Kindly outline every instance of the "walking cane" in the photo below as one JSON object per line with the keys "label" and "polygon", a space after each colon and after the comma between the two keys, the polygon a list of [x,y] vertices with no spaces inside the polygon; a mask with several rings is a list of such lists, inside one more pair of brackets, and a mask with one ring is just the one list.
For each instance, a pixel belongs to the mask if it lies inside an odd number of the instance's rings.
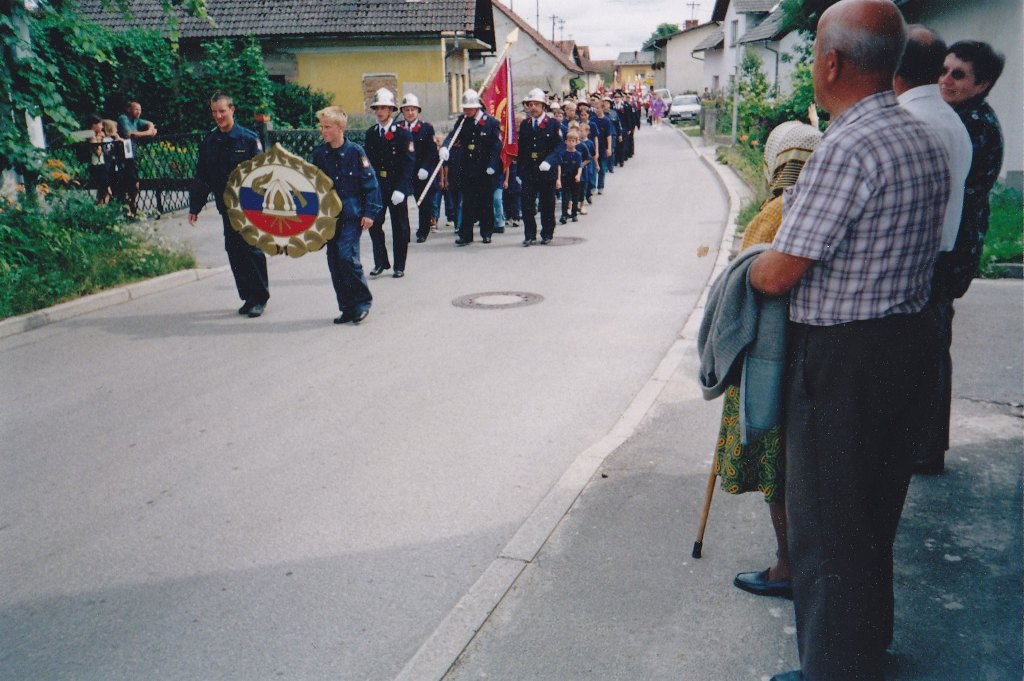
{"label": "walking cane", "polygon": [[696,539],[693,546],[691,557],[697,559],[701,558],[704,536],[712,499],[714,492],[717,475],[714,458],[712,464],[712,469],[708,478],[706,488],[704,502]]}
{"label": "walking cane", "polygon": [[[517,41],[519,36],[519,30],[517,27],[507,35],[504,48],[481,85],[479,89],[482,94],[486,89],[501,63],[511,45]],[[433,183],[444,162],[440,160],[429,177],[421,193],[416,202],[417,207],[421,204]],[[451,146],[457,139],[462,127],[465,122],[465,115],[462,119],[451,137],[451,141],[446,148],[450,150]]]}

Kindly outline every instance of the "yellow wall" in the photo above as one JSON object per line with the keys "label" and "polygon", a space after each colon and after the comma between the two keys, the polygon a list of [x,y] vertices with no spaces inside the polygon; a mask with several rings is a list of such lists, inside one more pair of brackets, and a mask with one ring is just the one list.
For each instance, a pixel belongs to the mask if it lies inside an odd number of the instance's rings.
{"label": "yellow wall", "polygon": [[297,65],[297,83],[323,90],[334,95],[334,104],[342,107],[348,114],[364,113],[363,91],[362,86],[364,76],[370,74],[396,74],[399,90],[395,96],[402,97],[402,83],[408,82],[425,83],[445,83],[443,48],[439,40],[416,44],[390,44],[383,46],[379,43],[359,46],[329,47],[305,50],[301,48],[295,50]]}
{"label": "yellow wall", "polygon": [[618,68],[618,77],[620,84],[635,82],[637,74],[643,74],[649,77],[652,73],[652,65],[620,65]]}

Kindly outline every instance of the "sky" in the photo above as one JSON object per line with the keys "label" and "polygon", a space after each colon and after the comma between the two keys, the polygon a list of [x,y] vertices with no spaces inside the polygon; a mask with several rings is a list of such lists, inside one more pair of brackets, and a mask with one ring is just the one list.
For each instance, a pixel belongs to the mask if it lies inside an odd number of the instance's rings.
{"label": "sky", "polygon": [[547,39],[552,37],[552,14],[564,20],[564,25],[555,24],[555,40],[574,40],[577,44],[589,46],[592,59],[614,59],[622,52],[638,50],[660,23],[682,24],[686,19],[695,18],[701,23],[709,21],[715,0],[501,0],[535,28],[539,8],[540,31]]}

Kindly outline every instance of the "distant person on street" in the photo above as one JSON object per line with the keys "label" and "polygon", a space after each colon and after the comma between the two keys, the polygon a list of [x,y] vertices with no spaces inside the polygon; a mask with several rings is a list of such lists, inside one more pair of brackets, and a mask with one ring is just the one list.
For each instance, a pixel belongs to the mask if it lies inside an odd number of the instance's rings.
{"label": "distant person on street", "polygon": [[481,241],[486,244],[490,244],[495,225],[493,202],[494,189],[503,169],[501,157],[502,141],[499,121],[482,110],[479,94],[474,89],[466,89],[461,98],[463,113],[455,122],[452,130],[445,139],[445,146],[439,149],[439,156],[448,166],[448,182],[454,196],[458,219],[458,235],[455,246],[463,247],[473,243],[474,224],[479,222]]}
{"label": "distant person on street", "polygon": [[411,135],[415,149],[415,176],[413,180],[414,200],[424,196],[418,207],[418,222],[416,232],[416,243],[422,243],[427,239],[434,223],[433,218],[434,195],[437,191],[436,177],[430,184],[430,189],[424,194],[431,176],[439,161],[438,148],[435,142],[435,131],[433,126],[419,117],[422,112],[418,97],[412,93],[407,93],[401,103],[402,120],[399,125]]}
{"label": "distant person on street", "polygon": [[332,179],[333,187],[342,203],[342,211],[337,220],[335,233],[326,246],[327,262],[341,315],[334,320],[335,324],[352,323],[358,325],[366,318],[371,307],[372,297],[361,265],[359,245],[362,232],[371,228],[376,217],[383,208],[377,176],[363,148],[345,138],[348,117],[339,107],[331,106],[316,112],[323,141],[313,152],[312,162]]}
{"label": "distant person on street", "polygon": [[393,278],[404,278],[410,237],[410,229],[407,198],[413,193],[413,178],[415,174],[416,150],[410,131],[398,125],[392,118],[398,107],[393,93],[386,88],[379,88],[371,104],[377,123],[368,128],[364,140],[365,151],[376,174],[382,197],[387,204],[379,211],[369,232],[373,248],[374,268],[371,272],[371,277],[376,277],[391,268],[383,227],[386,216],[390,214],[390,219],[394,265]]}
{"label": "distant person on street", "polygon": [[239,233],[231,227],[223,196],[229,176],[238,164],[252,158],[263,151],[257,134],[235,123],[233,98],[219,91],[210,98],[210,110],[216,126],[200,144],[196,172],[190,193],[188,221],[194,224],[212,192],[217,210],[221,214],[226,251],[238,294],[244,304],[237,310],[239,314],[254,318],[262,316],[270,296],[265,253],[259,248],[248,244]]}
{"label": "distant person on street", "polygon": [[890,87],[907,39],[901,11],[889,0],[841,0],[821,14],[815,41],[812,71],[816,103],[832,115],[832,123],[796,183],[785,195],[782,225],[770,249],[757,256],[750,270],[750,285],[769,297],[790,293],[786,348],[785,400],[786,502],[798,647],[802,670],[775,675],[775,681],[884,681],[885,651],[892,640],[894,623],[893,546],[912,470],[914,444],[921,439],[928,408],[920,393],[939,329],[928,305],[949,185],[945,147],[932,130],[900,106]]}
{"label": "distant person on street", "polygon": [[518,137],[518,174],[523,183],[521,196],[524,225],[523,246],[529,246],[537,240],[537,216],[539,212],[541,226],[540,233],[541,243],[546,245],[552,240],[555,228],[555,196],[560,155],[565,147],[560,123],[546,113],[546,98],[542,90],[535,88],[529,92],[524,100],[528,115],[520,125]]}

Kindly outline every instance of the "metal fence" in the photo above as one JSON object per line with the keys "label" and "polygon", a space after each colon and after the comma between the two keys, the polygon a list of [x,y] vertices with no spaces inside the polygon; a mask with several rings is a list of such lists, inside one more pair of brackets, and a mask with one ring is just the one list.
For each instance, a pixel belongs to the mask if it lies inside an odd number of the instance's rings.
{"label": "metal fence", "polygon": [[[199,146],[207,133],[184,133],[186,134],[160,135],[154,139],[138,139],[134,145],[136,162],[139,174],[140,192],[137,205],[142,212],[163,214],[187,208],[189,204],[189,192],[196,169]],[[311,161],[313,150],[323,141],[317,129],[292,130],[268,131],[263,143],[271,145],[278,143],[288,151]],[[73,168],[79,149],[77,145],[50,148],[50,157],[61,160]],[[348,131],[345,136],[352,141],[361,144],[365,136],[364,131]],[[88,183],[84,167],[77,179],[83,187]]]}

